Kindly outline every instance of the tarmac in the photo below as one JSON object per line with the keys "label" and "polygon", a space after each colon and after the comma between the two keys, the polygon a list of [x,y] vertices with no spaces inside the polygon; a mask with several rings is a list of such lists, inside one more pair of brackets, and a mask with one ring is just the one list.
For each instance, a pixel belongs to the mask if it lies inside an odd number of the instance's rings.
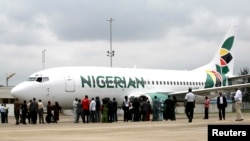
{"label": "tarmac", "polygon": [[121,114],[119,117],[119,121],[111,123],[88,123],[83,124],[82,122],[78,123],[73,123],[73,116],[60,116],[60,119],[58,123],[42,124],[23,124],[15,125],[14,117],[9,117],[9,123],[4,124],[0,124],[0,141],[68,141],[84,141],[82,140],[91,141],[167,141],[208,141],[208,125],[250,125],[250,114],[249,112],[243,113],[244,119],[243,121],[235,121],[236,113],[226,113],[226,120],[219,120],[218,113],[210,114],[208,120],[203,120],[203,114],[194,114],[194,118],[192,123],[189,123],[185,115],[186,114],[176,114],[176,121],[150,121],[142,122],[144,121],[136,122],[123,122],[122,120],[123,118]]}

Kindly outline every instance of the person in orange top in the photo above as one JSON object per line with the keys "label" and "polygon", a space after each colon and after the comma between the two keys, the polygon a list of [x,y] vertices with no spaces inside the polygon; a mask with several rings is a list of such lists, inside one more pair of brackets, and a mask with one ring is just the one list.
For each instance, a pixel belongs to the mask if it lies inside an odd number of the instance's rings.
{"label": "person in orange top", "polygon": [[87,124],[89,121],[89,108],[90,100],[88,98],[88,94],[87,96],[86,94],[84,99],[82,99],[83,114],[83,122],[84,124],[86,120],[84,119],[87,118]]}
{"label": "person in orange top", "polygon": [[209,111],[210,101],[206,95],[204,102],[204,119],[208,119],[209,117]]}

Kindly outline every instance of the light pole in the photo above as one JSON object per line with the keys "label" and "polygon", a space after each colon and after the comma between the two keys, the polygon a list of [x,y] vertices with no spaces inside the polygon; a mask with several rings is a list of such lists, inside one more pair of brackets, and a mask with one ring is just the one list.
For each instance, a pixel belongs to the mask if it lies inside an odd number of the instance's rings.
{"label": "light pole", "polygon": [[6,73],[6,87],[8,87],[8,82],[11,77],[12,77],[17,73],[13,73],[9,75],[8,74],[8,73]]}
{"label": "light pole", "polygon": [[42,52],[42,69],[45,69],[45,54],[46,50],[44,49]]}
{"label": "light pole", "polygon": [[110,20],[106,20],[110,22],[110,51],[107,51],[107,56],[111,57],[110,58],[110,65],[112,68],[112,57],[113,57],[115,52],[114,51],[113,49],[112,51],[112,21],[116,21],[114,19],[110,18]]}

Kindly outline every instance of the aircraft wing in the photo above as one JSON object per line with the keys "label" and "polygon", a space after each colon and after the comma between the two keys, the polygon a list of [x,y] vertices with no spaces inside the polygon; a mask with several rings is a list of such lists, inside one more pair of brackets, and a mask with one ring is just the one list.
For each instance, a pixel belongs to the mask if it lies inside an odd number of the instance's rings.
{"label": "aircraft wing", "polygon": [[[205,96],[209,93],[211,93],[221,91],[231,91],[237,88],[250,87],[250,83],[247,83],[243,84],[238,84],[226,86],[217,87],[209,88],[200,89],[194,90],[194,89],[192,90],[196,95]],[[168,94],[170,95],[178,95],[185,94],[188,92],[186,91],[181,91],[177,92],[172,92]]]}
{"label": "aircraft wing", "polygon": [[248,74],[246,75],[232,76],[231,76],[227,79],[232,82],[238,82],[236,83],[243,82],[244,84],[243,79],[249,79],[250,77],[250,75]]}
{"label": "aircraft wing", "polygon": [[[205,96],[209,96],[207,97],[212,98],[218,96],[218,91],[233,91],[237,88],[250,87],[250,83],[246,83],[244,84],[238,84],[226,86],[216,87],[211,88],[197,89],[198,90],[193,89],[192,91],[195,95],[199,97],[200,95],[200,97]],[[174,96],[178,97],[179,102],[180,101],[183,101],[185,96],[188,91],[180,91],[176,92],[167,93],[170,95],[176,95]]]}

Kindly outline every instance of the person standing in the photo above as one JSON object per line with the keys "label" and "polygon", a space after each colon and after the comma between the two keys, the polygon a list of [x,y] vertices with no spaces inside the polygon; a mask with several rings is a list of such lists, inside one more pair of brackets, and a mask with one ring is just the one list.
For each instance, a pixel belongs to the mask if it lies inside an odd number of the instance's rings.
{"label": "person standing", "polygon": [[102,106],[101,110],[102,114],[102,123],[107,123],[108,121],[108,110],[107,101],[108,103],[107,98],[103,98],[105,99],[102,99]]}
{"label": "person standing", "polygon": [[2,103],[0,106],[1,122],[2,123],[6,123],[5,120],[5,114],[6,112],[4,107]]}
{"label": "person standing", "polygon": [[226,97],[222,95],[222,92],[219,92],[219,96],[217,98],[217,107],[219,111],[219,120],[222,120],[222,117],[225,121],[225,109],[227,106],[227,102]]}
{"label": "person standing", "polygon": [[152,112],[152,108],[149,100],[147,100],[147,104],[148,108],[147,107],[148,110],[146,116],[146,121],[150,121],[150,116]]}
{"label": "person standing", "polygon": [[81,118],[83,123],[83,111],[82,106],[81,99],[78,99],[77,108],[77,112],[76,110],[77,115],[76,120],[74,123],[78,123],[79,121],[80,116]]}
{"label": "person standing", "polygon": [[31,104],[30,105],[30,111],[32,124],[36,124],[37,122],[37,116],[38,108],[38,104],[35,97],[34,99],[33,97],[33,100]]}
{"label": "person standing", "polygon": [[16,122],[16,126],[17,125],[19,124],[20,112],[21,105],[18,99],[16,97],[14,104],[14,114]]}
{"label": "person standing", "polygon": [[8,117],[9,107],[6,106],[6,104],[4,104],[5,112],[5,123],[8,123]]}
{"label": "person standing", "polygon": [[173,116],[172,120],[176,120],[176,114],[175,109],[176,111],[176,105],[178,101],[176,97],[177,96],[173,96]]}
{"label": "person standing", "polygon": [[99,124],[101,121],[101,102],[99,97],[98,95],[95,99],[96,103],[96,120]]}
{"label": "person standing", "polygon": [[46,123],[44,122],[44,118],[43,114],[44,110],[43,111],[44,107],[43,104],[40,98],[38,104],[38,109],[39,121],[40,125],[42,122],[42,124]]}
{"label": "person standing", "polygon": [[128,122],[129,118],[129,106],[130,100],[129,102],[128,96],[125,96],[124,101],[123,99],[123,104],[122,108],[124,112],[124,123],[125,121]]}
{"label": "person standing", "polygon": [[89,123],[89,108],[90,100],[88,99],[88,95],[85,95],[84,99],[82,100],[83,112],[83,120],[84,124],[86,120],[85,118],[87,118],[87,123]]}
{"label": "person standing", "polygon": [[22,119],[22,123],[25,124],[26,124],[26,119],[28,111],[26,100],[24,100],[21,106]]}
{"label": "person standing", "polygon": [[204,119],[208,119],[209,117],[209,111],[210,101],[206,95],[204,102]]}
{"label": "person standing", "polygon": [[32,100],[29,100],[28,104],[27,102],[27,111],[28,109],[27,113],[28,123],[31,124],[31,116],[30,109],[30,105],[32,102]]}
{"label": "person standing", "polygon": [[148,107],[149,107],[147,102],[146,99],[147,98],[143,99],[141,106],[141,110],[142,118],[141,120],[143,121],[147,121]]}
{"label": "person standing", "polygon": [[115,119],[113,119],[116,123],[118,121],[117,112],[117,103],[116,98],[113,98],[113,104],[114,110],[113,115],[114,113],[113,118]]}
{"label": "person standing", "polygon": [[95,123],[96,121],[96,102],[94,98],[94,96],[91,100],[89,107],[91,113],[90,114],[91,119],[92,123]]}
{"label": "person standing", "polygon": [[193,93],[191,87],[190,89],[189,87],[188,92],[185,96],[185,102],[184,100],[185,110],[186,116],[187,116],[189,120],[187,121],[192,122],[193,116],[195,105],[195,95]]}
{"label": "person standing", "polygon": [[108,121],[109,123],[113,122],[114,109],[112,100],[108,97],[107,100],[108,98],[107,108],[108,106]]}
{"label": "person standing", "polygon": [[77,108],[78,102],[78,98],[74,98],[76,99],[73,101],[73,111],[74,123],[78,122],[77,121],[77,115],[78,117]]}
{"label": "person standing", "polygon": [[134,117],[133,115],[133,121],[139,121],[140,119],[140,103],[138,98],[136,97],[135,97],[133,102],[132,103],[133,109],[133,113]]}
{"label": "person standing", "polygon": [[157,96],[154,96],[153,105],[153,117],[152,121],[158,121],[159,119],[160,106],[160,102],[158,101]]}
{"label": "person standing", "polygon": [[169,95],[168,97],[164,102],[165,107],[164,105],[165,109],[164,107],[164,118],[166,121],[169,120],[173,120],[173,111],[174,109],[173,104],[174,106],[173,101],[170,97]]}
{"label": "person standing", "polygon": [[53,105],[54,117],[54,123],[58,123],[56,122],[59,121],[59,114],[61,111],[61,107],[57,101],[56,100],[54,107]]}
{"label": "person standing", "polygon": [[236,103],[235,102],[236,116],[236,120],[234,121],[242,121],[243,119],[242,113],[241,113],[242,99],[242,93],[240,89],[236,89],[236,93],[234,97],[234,99]]}
{"label": "person standing", "polygon": [[55,120],[54,119],[52,112],[53,108],[50,101],[48,101],[47,108],[47,113],[46,118],[45,118],[47,123],[50,123]]}

